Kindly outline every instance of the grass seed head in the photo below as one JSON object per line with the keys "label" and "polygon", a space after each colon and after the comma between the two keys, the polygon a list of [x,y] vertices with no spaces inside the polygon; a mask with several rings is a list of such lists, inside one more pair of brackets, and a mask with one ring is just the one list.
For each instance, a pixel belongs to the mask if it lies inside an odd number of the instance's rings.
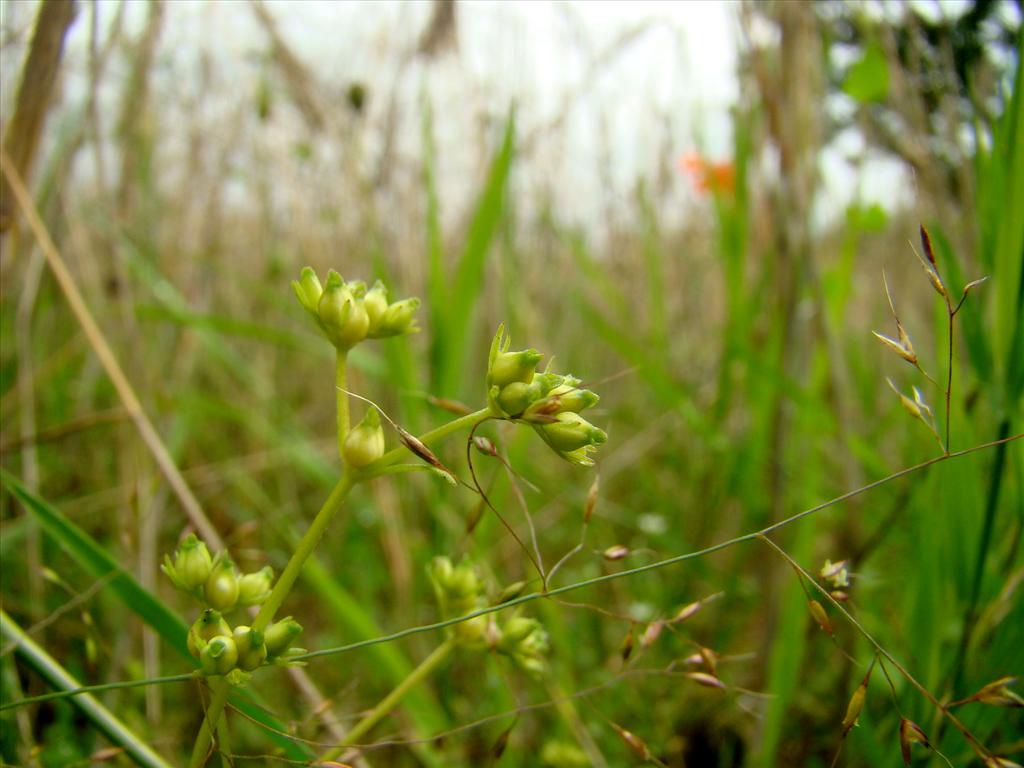
{"label": "grass seed head", "polygon": [[832,637],[834,634],[834,630],[827,613],[821,603],[814,599],[810,599],[808,602],[809,609],[815,620],[822,629]]}
{"label": "grass seed head", "polygon": [[865,702],[868,684],[868,677],[866,677],[855,690],[849,701],[842,723],[844,734],[856,725]]}
{"label": "grass seed head", "polygon": [[612,561],[622,560],[630,554],[629,548],[623,545],[612,545],[603,551],[602,556],[605,560]]}
{"label": "grass seed head", "polygon": [[911,763],[911,744],[918,743],[928,748],[931,747],[928,737],[920,727],[915,723],[904,717],[901,720],[899,732],[900,738],[901,755],[904,763],[908,767]]}
{"label": "grass seed head", "polygon": [[685,676],[702,686],[714,689],[725,690],[727,686],[716,675],[704,672],[697,671],[685,673]]}

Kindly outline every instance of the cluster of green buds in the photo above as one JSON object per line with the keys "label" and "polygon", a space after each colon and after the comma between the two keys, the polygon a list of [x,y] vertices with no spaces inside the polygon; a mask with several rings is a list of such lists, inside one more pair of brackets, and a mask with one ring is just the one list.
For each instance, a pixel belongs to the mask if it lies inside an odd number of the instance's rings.
{"label": "cluster of green buds", "polygon": [[178,589],[190,595],[214,610],[226,612],[238,607],[260,606],[269,595],[273,584],[273,570],[268,566],[254,573],[242,574],[226,552],[220,552],[215,557],[211,555],[206,545],[193,534],[189,534],[179,545],[173,559],[166,554],[161,569]]}
{"label": "cluster of green buds", "polygon": [[508,656],[525,672],[535,678],[542,677],[547,669],[546,657],[549,650],[548,636],[540,622],[535,619],[518,616],[513,616],[500,627],[500,636],[496,645],[498,651]]}
{"label": "cluster of green buds", "polygon": [[553,373],[551,361],[543,372],[537,373],[537,367],[543,355],[534,349],[509,351],[510,341],[501,325],[494,338],[490,351],[487,375],[488,404],[494,415],[499,418],[529,423],[547,444],[563,458],[575,464],[587,466],[594,464],[588,454],[607,439],[606,433],[580,416],[580,412],[595,405],[600,400],[596,393],[580,387],[581,380],[573,376]]}
{"label": "cluster of green buds", "polygon": [[234,683],[242,682],[247,674],[264,665],[273,664],[283,666],[296,665],[294,657],[306,653],[305,649],[292,647],[293,643],[303,628],[290,616],[273,623],[263,632],[246,625],[231,627],[221,612],[207,607],[194,623],[188,632],[188,647],[190,652],[199,662],[202,673],[207,676],[227,675]]}
{"label": "cluster of green buds", "polygon": [[305,267],[300,274],[300,279],[291,283],[301,304],[312,317],[326,338],[341,352],[346,352],[364,339],[377,339],[417,332],[414,314],[420,303],[418,298],[409,298],[395,302],[389,302],[385,286],[378,280],[369,290],[363,281],[344,281],[340,274],[331,269],[323,286],[312,267]]}
{"label": "cluster of green buds", "polygon": [[203,612],[189,630],[188,647],[205,675],[245,674],[269,662],[286,665],[305,650],[290,647],[302,627],[290,617],[276,622],[262,632],[243,625],[232,628],[224,618],[225,614],[235,609],[261,605],[270,594],[273,584],[273,571],[269,566],[252,573],[242,574],[225,551],[212,556],[206,545],[193,534],[189,534],[179,545],[172,558],[166,554],[161,569],[177,588],[204,604]]}
{"label": "cluster of green buds", "polygon": [[[490,614],[473,617],[452,626],[453,637],[461,646],[477,650],[491,649],[512,659],[514,663],[531,676],[541,677],[547,669],[548,635],[538,620],[515,615],[499,625]],[[441,611],[445,617],[454,618],[476,612],[487,605],[485,586],[476,569],[466,560],[454,566],[448,557],[434,557],[428,568],[428,574],[433,584]]]}
{"label": "cluster of green buds", "polygon": [[[466,560],[454,566],[450,559],[443,556],[434,558],[428,566],[428,575],[431,579],[442,615],[449,618],[453,618],[465,615],[485,607],[486,603],[485,587],[476,569]],[[454,637],[461,645],[477,648],[486,647],[488,640],[495,632],[489,615],[477,617],[455,624],[453,628]]]}

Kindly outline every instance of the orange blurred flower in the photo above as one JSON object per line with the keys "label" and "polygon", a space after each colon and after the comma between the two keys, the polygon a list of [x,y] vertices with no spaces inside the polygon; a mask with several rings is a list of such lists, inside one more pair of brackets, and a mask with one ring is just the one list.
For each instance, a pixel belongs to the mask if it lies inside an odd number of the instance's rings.
{"label": "orange blurred flower", "polygon": [[679,165],[682,171],[690,176],[696,192],[703,195],[712,194],[731,194],[735,187],[735,166],[730,162],[713,162],[695,152],[687,152],[680,158]]}

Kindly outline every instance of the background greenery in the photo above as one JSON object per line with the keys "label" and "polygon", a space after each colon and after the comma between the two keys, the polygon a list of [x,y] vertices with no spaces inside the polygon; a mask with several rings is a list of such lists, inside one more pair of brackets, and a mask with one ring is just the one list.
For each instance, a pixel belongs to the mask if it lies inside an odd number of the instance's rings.
{"label": "background greenery", "polygon": [[[536,346],[603,395],[592,419],[610,433],[599,455],[600,495],[583,551],[558,572],[561,585],[707,546],[759,528],[936,454],[936,444],[884,384],[920,385],[938,415],[942,397],[869,335],[894,332],[881,281],[882,268],[925,368],[945,374],[945,314],[913,255],[919,222],[930,229],[943,274],[956,293],[969,279],[989,275],[958,316],[951,420],[954,451],[1020,433],[1024,367],[1024,147],[1018,5],[980,2],[938,20],[911,5],[885,16],[857,4],[743,6],[738,15],[743,39],[732,158],[716,168],[703,159],[691,172],[702,185],[683,224],[663,220],[658,182],[643,179],[602,224],[565,221],[516,175],[531,159],[512,108],[484,131],[472,206],[451,213],[437,180],[436,115],[456,107],[422,98],[422,155],[380,182],[357,160],[377,138],[358,118],[363,96],[355,84],[342,104],[329,102],[315,65],[288,49],[263,6],[253,6],[269,34],[265,87],[230,104],[240,129],[168,123],[153,58],[174,3],[147,4],[145,25],[99,38],[86,67],[87,89],[54,103],[32,181],[37,207],[105,336],[200,505],[243,568],[280,567],[335,480],[333,359],[287,285],[305,263],[353,278],[386,278],[395,296],[421,295],[423,334],[358,348],[350,387],[378,401],[415,433],[452,418],[431,395],[481,407],[488,340],[503,321],[517,346]],[[847,702],[871,658],[870,646],[835,615],[835,644],[813,623],[794,573],[763,544],[745,543],[709,556],[530,605],[552,636],[550,678],[531,682],[487,654],[462,653],[410,696],[374,738],[394,742],[365,753],[368,765],[485,765],[508,730],[502,765],[536,766],[554,742],[581,746],[613,766],[644,762],[615,729],[630,730],[666,765],[830,765]],[[81,683],[154,678],[191,670],[181,642],[193,609],[156,571],[188,523],[21,221],[3,237],[0,375],[3,611]],[[940,699],[961,699],[994,678],[1023,671],[1024,455],[1016,442],[939,464],[832,507],[780,532],[776,540],[813,574],[827,558],[852,561],[851,612]],[[477,497],[427,476],[402,475],[357,489],[285,607],[303,622],[309,649],[344,645],[439,619],[424,565],[437,554],[473,557],[496,587],[535,577],[523,552],[492,515],[482,514]],[[441,641],[437,631],[311,661],[307,671],[326,703],[317,707],[284,671],[262,672],[238,707],[302,739],[333,744],[332,730],[375,704]],[[596,473],[560,463],[529,430],[487,427],[517,472],[549,566],[579,541],[585,500]],[[824,217],[818,162],[824,147],[844,129],[914,169],[916,197],[912,211],[855,204]],[[76,708],[64,700],[0,711],[4,761],[60,765],[126,761]],[[899,711],[922,726],[956,765],[972,765],[970,749],[911,688],[895,677],[897,708],[882,676],[874,674],[860,726],[848,736],[839,765],[899,765]],[[202,715],[193,682],[97,693],[98,700],[170,762],[183,762]],[[991,749],[1021,761],[1022,713],[967,706],[961,718]],[[305,742],[274,737],[236,713],[234,751],[270,763],[270,753],[302,761]],[[3,703],[46,691],[41,662],[15,655],[5,640],[0,663]],[[306,121],[287,168],[267,160],[261,128],[272,110],[293,111]],[[497,462],[476,459],[482,483],[524,538],[525,522],[508,474]],[[682,660],[703,645],[722,655],[723,693],[681,678]],[[648,647],[639,647],[647,623],[718,591],[725,594]],[[446,56],[446,15],[441,3],[417,56]],[[99,131],[97,90],[117,89],[115,131]],[[465,443],[455,437],[438,453],[463,475]],[[185,164],[169,167],[164,142],[187,141]],[[630,548],[626,560],[608,562],[600,553],[613,544]],[[216,162],[230,146],[241,174]],[[666,175],[680,174],[674,157],[664,157]],[[18,123],[6,98],[4,126]]]}

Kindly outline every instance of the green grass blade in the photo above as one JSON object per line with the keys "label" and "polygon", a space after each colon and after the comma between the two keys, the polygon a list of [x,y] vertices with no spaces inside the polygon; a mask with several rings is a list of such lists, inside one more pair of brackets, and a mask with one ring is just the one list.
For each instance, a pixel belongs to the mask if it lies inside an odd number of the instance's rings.
{"label": "green grass blade", "polygon": [[481,296],[486,259],[497,228],[504,212],[506,187],[514,153],[515,119],[513,111],[506,121],[501,146],[492,161],[487,182],[480,196],[477,208],[471,223],[465,244],[451,282],[452,288],[446,308],[445,337],[439,340],[441,367],[435,371],[436,383],[435,394],[445,396],[458,396],[467,350],[468,332],[472,325],[471,320],[476,304]]}
{"label": "green grass blade", "polygon": [[[34,494],[6,470],[0,469],[0,482],[40,523],[42,529],[80,565],[97,578],[111,577],[108,586],[127,607],[161,636],[169,645],[194,664],[187,647],[187,625],[163,603],[146,590],[127,572],[90,536],[44,500]],[[268,727],[268,735],[283,748],[289,756],[298,759],[305,759],[312,753],[276,732],[285,732],[285,727],[260,707],[253,697],[236,693],[231,700],[232,705],[248,717]]]}
{"label": "green grass blade", "polygon": [[[90,693],[72,697],[71,701],[93,725],[115,744],[123,748],[137,764],[151,768],[170,768],[170,764],[164,761],[140,738]],[[15,643],[18,655],[41,677],[54,688],[65,691],[80,688],[81,684],[60,664],[26,634],[4,611],[0,610],[0,632],[6,641]]]}
{"label": "green grass blade", "polygon": [[7,471],[0,469],[0,482],[38,520],[43,530],[78,563],[97,578],[111,577],[108,586],[126,606],[185,657],[190,658],[186,642],[187,628],[183,621],[164,604],[146,590],[108,553],[85,532],[48,503],[34,494]]}

